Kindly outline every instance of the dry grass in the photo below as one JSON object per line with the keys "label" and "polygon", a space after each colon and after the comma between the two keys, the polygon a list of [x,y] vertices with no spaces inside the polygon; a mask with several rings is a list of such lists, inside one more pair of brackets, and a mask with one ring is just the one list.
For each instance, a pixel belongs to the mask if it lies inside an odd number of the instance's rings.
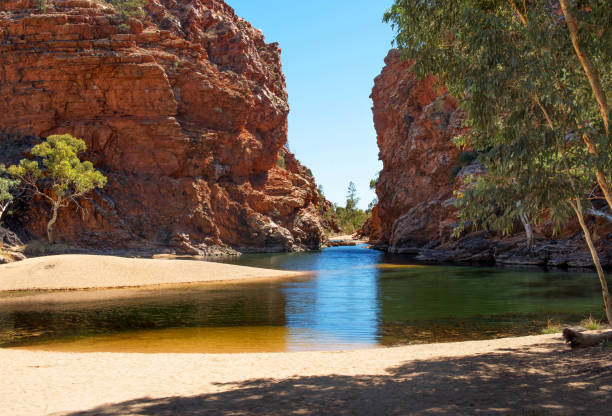
{"label": "dry grass", "polygon": [[541,334],[553,334],[560,333],[562,329],[561,328],[561,324],[558,320],[555,324],[553,321],[549,319],[547,323],[547,326],[541,330]]}
{"label": "dry grass", "polygon": [[601,321],[597,320],[592,317],[592,315],[589,315],[589,317],[584,319],[580,322],[580,325],[588,330],[598,330],[602,328],[602,326]]}
{"label": "dry grass", "polygon": [[34,240],[25,245],[23,249],[24,254],[29,257],[38,257],[50,255],[68,254],[77,252],[81,251],[74,247],[64,244],[59,243],[53,244],[45,241],[39,240]]}

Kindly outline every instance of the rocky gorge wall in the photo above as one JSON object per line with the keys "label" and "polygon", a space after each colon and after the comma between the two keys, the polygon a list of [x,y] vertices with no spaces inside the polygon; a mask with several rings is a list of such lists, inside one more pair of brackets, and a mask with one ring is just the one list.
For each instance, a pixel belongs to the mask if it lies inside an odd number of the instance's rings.
{"label": "rocky gorge wall", "polygon": [[[110,5],[101,0],[47,0],[43,9],[39,0],[8,0],[0,2],[0,163],[16,162],[40,138],[59,133],[70,133],[85,140],[89,150],[85,156],[110,179],[107,186],[82,203],[88,215],[81,216],[74,206],[61,210],[56,227],[57,240],[100,248],[140,248],[172,246],[179,252],[204,255],[211,246],[229,247],[243,251],[268,251],[317,249],[327,242],[318,212],[321,202],[314,179],[289,151],[284,150],[284,166],[277,162],[287,140],[288,103],[278,44],[267,44],[261,32],[242,19],[223,0],[146,0],[142,19],[118,15]],[[18,215],[10,220],[31,236],[43,237],[48,211],[41,200],[17,204]]]}
{"label": "rocky gorge wall", "polygon": [[[545,223],[534,229],[537,237],[535,252],[528,252],[522,228],[517,220],[516,234],[507,236],[481,231],[469,233],[458,240],[451,236],[457,222],[452,192],[461,185],[462,178],[469,174],[476,174],[483,169],[477,162],[471,163],[450,140],[460,132],[463,116],[456,101],[443,88],[437,87],[435,76],[418,81],[410,71],[412,62],[401,59],[399,50],[391,50],[385,60],[385,66],[375,82],[371,97],[373,101],[373,114],[379,149],[379,157],[383,163],[376,189],[379,203],[363,229],[377,248],[391,252],[416,254],[419,260],[430,262],[460,262],[583,267],[592,267],[592,261],[578,224],[567,224],[559,235],[553,235],[551,225]],[[612,267],[612,223],[600,218],[590,218],[590,227],[600,253],[602,264]]]}
{"label": "rocky gorge wall", "polygon": [[461,118],[456,101],[443,90],[435,88],[435,77],[430,77],[419,82],[410,71],[411,62],[402,60],[398,50],[392,50],[384,61],[386,65],[376,80],[371,97],[373,101],[373,114],[379,149],[379,157],[383,162],[383,168],[379,175],[376,191],[378,198],[377,214],[380,219],[380,240],[393,251],[400,251],[414,247],[421,247],[441,236],[440,226],[453,190],[450,172],[460,152],[451,140],[461,123]]}

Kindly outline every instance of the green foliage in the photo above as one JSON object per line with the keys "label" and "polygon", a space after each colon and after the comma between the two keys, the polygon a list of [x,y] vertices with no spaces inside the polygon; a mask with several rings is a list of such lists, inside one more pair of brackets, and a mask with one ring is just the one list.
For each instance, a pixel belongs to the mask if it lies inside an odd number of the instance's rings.
{"label": "green foliage", "polygon": [[38,0],[38,8],[39,12],[44,13],[46,13],[47,9],[47,0]]}
{"label": "green foliage", "polygon": [[560,322],[554,323],[549,319],[546,327],[541,329],[541,334],[553,334],[560,333],[561,331],[561,324]]}
{"label": "green foliage", "polygon": [[68,134],[48,136],[47,140],[31,148],[31,154],[37,158],[36,160],[22,159],[18,165],[13,165],[7,168],[7,173],[18,180],[31,192],[42,197],[50,202],[53,210],[52,217],[48,225],[48,237],[52,242],[52,227],[57,217],[57,212],[60,207],[67,206],[71,201],[78,205],[77,199],[96,188],[101,188],[107,183],[107,178],[100,172],[94,168],[92,163],[88,161],[81,161],[77,155],[86,150],[85,142]]}
{"label": "green foliage", "polygon": [[351,181],[348,186],[347,193],[346,208],[344,208],[348,211],[354,210],[359,202],[360,198],[356,197],[356,188],[355,184]]}
{"label": "green foliage", "polygon": [[369,214],[362,210],[357,208],[357,206],[359,199],[356,195],[357,190],[355,184],[351,181],[349,184],[347,191],[347,198],[345,207],[335,206],[335,213],[338,220],[339,227],[342,232],[348,234],[352,234],[359,229],[368,218]]}
{"label": "green foliage", "polygon": [[276,165],[281,168],[284,169],[286,168],[285,154],[284,150],[281,149],[278,154]]}
{"label": "green foliage", "polygon": [[125,18],[142,18],[145,14],[144,10],[145,0],[106,0],[106,2],[112,5],[117,13],[121,16]]}
{"label": "green foliage", "polygon": [[122,23],[117,26],[117,27],[120,33],[124,34],[129,33],[130,29],[129,25],[125,24],[127,23]]}
{"label": "green foliage", "polygon": [[[375,178],[370,180],[369,187],[371,190],[376,191],[376,188],[378,184],[380,172],[377,172],[376,176]],[[367,214],[370,214],[375,206],[378,204],[378,199],[376,196],[368,205],[368,207],[366,211]]]}
{"label": "green foliage", "polygon": [[591,314],[589,317],[584,319],[579,324],[588,330],[596,330],[601,329],[601,322],[593,318]]}
{"label": "green foliage", "polygon": [[380,171],[379,170],[376,174],[375,178],[370,180],[369,187],[371,190],[375,191],[378,184],[380,175]]}
{"label": "green foliage", "polygon": [[[519,211],[535,222],[552,219],[556,227],[567,221],[571,213],[569,202],[579,196],[586,203],[595,183],[594,168],[599,166],[610,179],[612,163],[612,143],[605,133],[602,120],[588,80],[573,49],[566,25],[552,2],[527,2],[524,11],[528,24],[524,25],[509,2],[495,2],[488,0],[459,0],[455,2],[444,2],[420,0],[397,0],[384,16],[397,31],[396,42],[405,57],[413,58],[415,63],[412,69],[420,78],[434,73],[459,101],[467,116],[465,124],[470,133],[457,138],[458,145],[470,145],[486,168],[486,172],[477,180],[467,178],[464,190],[456,196],[460,219],[467,224],[509,232]],[[598,68],[606,91],[612,91],[612,34],[611,30],[612,10],[605,1],[580,1],[581,33],[584,45]],[[589,153],[582,139],[586,134],[597,142],[598,157]]]}
{"label": "green foliage", "polygon": [[476,158],[477,156],[476,152],[470,151],[463,151],[458,158],[458,163],[464,166],[469,164],[473,162]]}
{"label": "green foliage", "polygon": [[27,182],[32,179],[46,183],[53,192],[54,196],[58,198],[66,198],[76,196],[81,196],[94,189],[103,187],[107,180],[99,171],[95,170],[91,162],[87,161],[81,162],[77,155],[87,149],[83,140],[67,135],[50,135],[46,141],[33,147],[30,153],[39,158],[42,165],[36,160],[22,159],[18,165],[11,166],[6,170],[11,176]]}
{"label": "green foliage", "polygon": [[364,211],[360,209],[356,209],[348,210],[343,207],[335,206],[335,213],[338,220],[338,224],[341,231],[346,234],[351,234],[355,233],[359,229],[360,229],[369,216],[369,214]]}
{"label": "green foliage", "polygon": [[456,164],[451,168],[451,179],[454,179],[464,167],[472,163],[477,157],[477,153],[472,151],[462,151],[460,155],[457,160]]}
{"label": "green foliage", "polygon": [[12,202],[13,200],[19,184],[19,181],[8,178],[2,176],[6,170],[4,165],[0,165],[0,221],[2,218],[2,216]]}

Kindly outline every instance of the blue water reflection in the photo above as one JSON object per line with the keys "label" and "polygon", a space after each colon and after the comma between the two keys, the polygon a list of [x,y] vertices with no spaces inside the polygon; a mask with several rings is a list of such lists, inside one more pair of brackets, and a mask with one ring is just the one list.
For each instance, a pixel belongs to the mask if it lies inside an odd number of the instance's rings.
{"label": "blue water reflection", "polygon": [[293,345],[299,349],[301,345],[320,343],[333,345],[354,344],[367,345],[377,343],[380,337],[378,325],[380,313],[378,286],[378,270],[376,266],[382,254],[363,247],[356,248],[336,247],[322,251],[310,265],[316,272],[316,278],[306,281],[287,283],[283,289],[286,299],[286,313],[287,325],[290,329],[289,345]]}

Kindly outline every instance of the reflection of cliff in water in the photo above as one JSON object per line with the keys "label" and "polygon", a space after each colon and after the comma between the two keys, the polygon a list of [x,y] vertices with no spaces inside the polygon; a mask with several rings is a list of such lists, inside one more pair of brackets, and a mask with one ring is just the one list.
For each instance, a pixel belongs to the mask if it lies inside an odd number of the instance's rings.
{"label": "reflection of cliff in water", "polygon": [[592,275],[558,271],[545,271],[541,269],[519,270],[473,267],[417,266],[409,268],[387,266],[381,272],[379,281],[381,311],[380,329],[383,345],[494,338],[539,334],[549,322],[576,323],[590,314],[597,318],[601,313],[598,282]]}
{"label": "reflection of cliff in water", "polygon": [[268,284],[242,286],[226,289],[195,288],[146,292],[135,298],[95,301],[88,303],[63,303],[60,296],[57,302],[39,305],[8,304],[2,307],[0,313],[0,346],[14,346],[63,337],[119,334],[126,331],[143,330],[158,330],[176,328],[196,328],[219,327],[252,326],[282,327],[286,326],[284,293]]}

